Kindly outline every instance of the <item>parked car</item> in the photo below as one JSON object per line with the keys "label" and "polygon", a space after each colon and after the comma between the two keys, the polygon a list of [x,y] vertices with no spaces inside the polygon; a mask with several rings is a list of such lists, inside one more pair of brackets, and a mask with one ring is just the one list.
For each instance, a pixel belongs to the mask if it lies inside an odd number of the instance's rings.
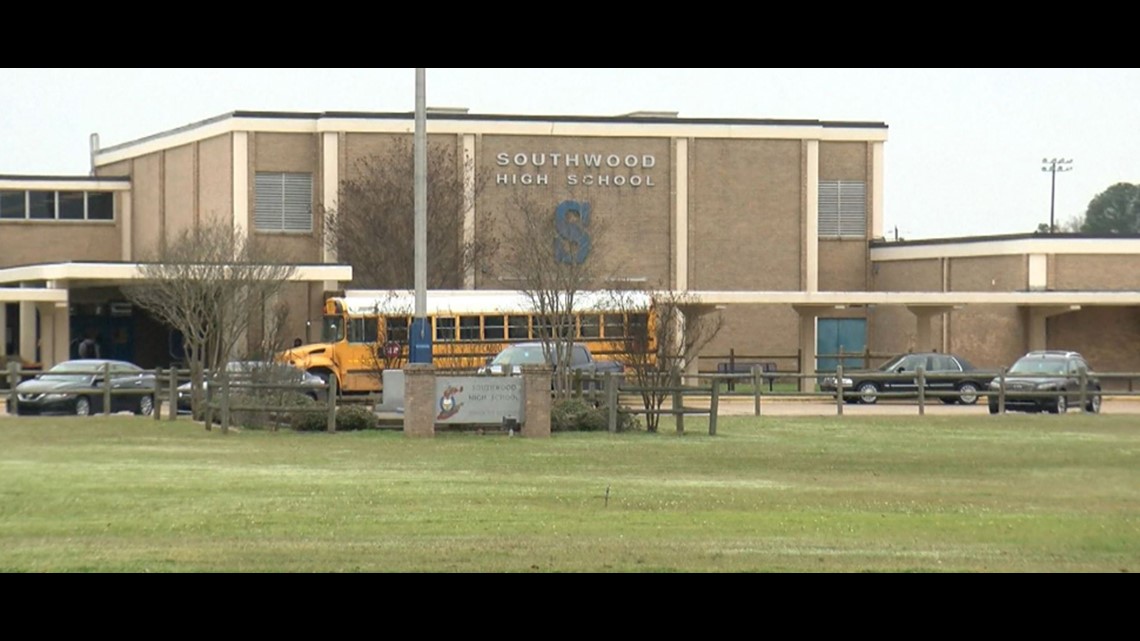
{"label": "parked car", "polygon": [[[542,343],[538,342],[515,343],[505,348],[478,370],[479,374],[520,374],[522,365],[535,365],[547,363]],[[620,362],[595,359],[585,345],[572,344],[570,367],[572,371],[581,371],[584,375],[602,374],[608,371],[619,375],[625,370]]]}
{"label": "parked car", "polygon": [[17,385],[17,415],[72,414],[84,416],[103,412],[105,384],[103,369],[106,364],[112,392],[111,412],[128,411],[142,415],[150,415],[154,409],[155,376],[131,362],[107,359],[81,359],[62,362],[53,366],[45,372]]}
{"label": "parked car", "polygon": [[[1085,380],[1085,410],[1092,413],[1099,413],[1102,401],[1100,381],[1092,372],[1082,355],[1074,351],[1043,350],[1029,352],[1014,363],[1009,369],[1004,378],[1005,393],[1004,400],[1005,409],[1032,412],[1064,413],[1073,405],[1079,406],[1081,394],[1081,376],[1083,371]],[[998,414],[1001,379],[995,379],[988,385],[988,404],[990,414]]]}
{"label": "parked car", "polygon": [[[918,390],[917,369],[922,366],[926,377],[925,394],[939,394],[938,398],[945,404],[960,403],[966,405],[977,403],[979,396],[993,378],[993,373],[978,369],[967,360],[957,355],[934,352],[899,354],[877,368],[868,370],[844,371],[842,381],[845,392],[845,402],[853,403],[875,404],[882,393],[901,393],[917,396]],[[827,376],[820,381],[820,390],[833,394],[837,392],[836,376]]]}
{"label": "parked car", "polygon": [[[319,402],[328,398],[324,380],[318,376],[286,363],[263,361],[231,361],[225,366],[236,386],[242,383],[286,385],[295,386],[297,391]],[[190,412],[192,403],[192,382],[187,382],[177,387],[177,408],[179,412]],[[209,382],[203,380],[203,391],[209,390]],[[273,390],[280,392],[289,390],[284,388]]]}

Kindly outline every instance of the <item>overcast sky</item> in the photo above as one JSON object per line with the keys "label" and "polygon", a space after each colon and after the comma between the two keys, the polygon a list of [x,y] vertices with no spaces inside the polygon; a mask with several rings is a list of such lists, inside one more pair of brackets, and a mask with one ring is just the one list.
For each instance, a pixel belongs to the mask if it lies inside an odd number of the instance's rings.
{"label": "overcast sky", "polygon": [[[681,117],[809,119],[884,122],[889,128],[885,152],[885,232],[908,239],[1031,232],[1050,219],[1051,174],[1041,171],[1043,158],[1073,159],[1072,170],[1056,175],[1056,223],[1082,215],[1091,199],[1117,182],[1140,183],[1140,69],[1125,69],[456,69],[428,68],[426,74],[426,103],[433,107],[467,107],[472,114],[617,115],[640,110],[677,111]],[[298,111],[414,111],[415,75],[413,68],[379,69],[0,69],[0,175],[88,175],[90,134],[98,132],[103,148],[237,110]]]}

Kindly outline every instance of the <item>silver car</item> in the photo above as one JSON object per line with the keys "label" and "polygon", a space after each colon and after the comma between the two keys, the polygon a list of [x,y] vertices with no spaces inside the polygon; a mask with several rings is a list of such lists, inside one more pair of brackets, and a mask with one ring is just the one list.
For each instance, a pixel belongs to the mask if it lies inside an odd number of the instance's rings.
{"label": "silver car", "polygon": [[106,359],[82,359],[62,362],[53,366],[47,371],[19,384],[16,389],[17,395],[16,415],[71,414],[84,416],[103,412],[105,392],[109,378],[111,393],[110,411],[114,412],[127,411],[142,415],[149,415],[154,411],[155,378],[153,374],[130,362]]}
{"label": "silver car", "polygon": [[[277,385],[297,386],[297,391],[319,402],[328,398],[325,383],[320,377],[285,363],[265,361],[232,361],[227,364],[226,369],[235,385],[239,386],[243,383],[271,383]],[[188,381],[177,388],[177,407],[179,412],[190,412],[192,401],[192,384]],[[203,380],[203,392],[208,390],[209,382]]]}

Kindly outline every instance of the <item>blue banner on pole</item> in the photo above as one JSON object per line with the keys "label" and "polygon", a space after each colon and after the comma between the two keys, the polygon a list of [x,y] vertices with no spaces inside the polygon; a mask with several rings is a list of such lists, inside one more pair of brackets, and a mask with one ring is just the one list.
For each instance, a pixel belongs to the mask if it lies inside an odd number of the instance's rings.
{"label": "blue banner on pole", "polygon": [[430,320],[426,318],[414,318],[411,325],[409,340],[409,363],[432,363],[432,333]]}

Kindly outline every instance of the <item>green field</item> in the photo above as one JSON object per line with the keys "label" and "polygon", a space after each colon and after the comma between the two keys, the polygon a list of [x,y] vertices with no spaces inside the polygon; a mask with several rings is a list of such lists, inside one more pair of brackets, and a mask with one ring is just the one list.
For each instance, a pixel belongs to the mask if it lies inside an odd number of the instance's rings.
{"label": "green field", "polygon": [[0,572],[1128,572],[1140,570],[1140,427],[1135,416],[1069,414],[962,417],[721,417],[715,438],[696,428],[689,433],[559,433],[548,439],[509,438],[501,434],[452,433],[412,440],[399,432],[310,433],[243,431],[224,435],[188,421],[158,422],[144,418],[0,418]]}

